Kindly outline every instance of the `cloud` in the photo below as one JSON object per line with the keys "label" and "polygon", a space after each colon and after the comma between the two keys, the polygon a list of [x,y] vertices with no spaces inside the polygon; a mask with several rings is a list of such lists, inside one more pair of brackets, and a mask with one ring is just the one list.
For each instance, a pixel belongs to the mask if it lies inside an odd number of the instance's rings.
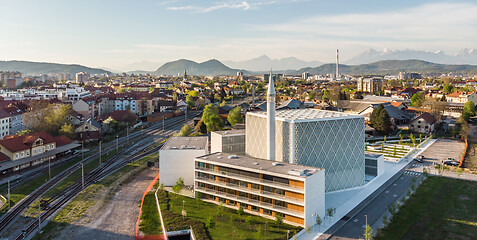
{"label": "cloud", "polygon": [[207,13],[223,9],[231,9],[248,10],[259,7],[259,6],[268,5],[276,3],[276,1],[261,1],[253,2],[249,3],[249,1],[224,1],[220,2],[216,2],[209,6],[185,5],[187,6],[170,6],[165,9],[176,11],[190,11],[200,13]]}
{"label": "cloud", "polygon": [[366,41],[381,41],[385,40],[404,41],[429,41],[452,40],[461,40],[466,37],[476,41],[477,33],[475,30],[477,26],[476,4],[462,3],[458,4],[444,3],[435,3],[433,4],[427,4],[412,8],[385,12],[365,14],[346,14],[326,16],[317,16],[281,24],[266,25],[258,27],[259,30],[267,30],[281,32],[312,35],[324,38],[350,39]]}

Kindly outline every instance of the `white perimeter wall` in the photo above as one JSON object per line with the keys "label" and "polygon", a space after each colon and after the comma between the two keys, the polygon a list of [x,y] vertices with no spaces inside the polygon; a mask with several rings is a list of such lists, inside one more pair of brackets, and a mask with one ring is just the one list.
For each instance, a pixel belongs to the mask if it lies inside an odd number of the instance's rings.
{"label": "white perimeter wall", "polygon": [[159,154],[160,170],[160,175],[159,180],[160,184],[164,184],[166,186],[173,186],[181,176],[184,180],[185,185],[194,185],[194,161],[195,157],[196,157],[208,154],[206,149],[199,150],[189,149],[174,149],[172,150],[160,150]]}
{"label": "white perimeter wall", "polygon": [[320,218],[324,221],[325,213],[325,170],[322,170],[310,176],[305,179],[305,226],[312,226],[317,223],[313,214],[315,213],[319,214]]}

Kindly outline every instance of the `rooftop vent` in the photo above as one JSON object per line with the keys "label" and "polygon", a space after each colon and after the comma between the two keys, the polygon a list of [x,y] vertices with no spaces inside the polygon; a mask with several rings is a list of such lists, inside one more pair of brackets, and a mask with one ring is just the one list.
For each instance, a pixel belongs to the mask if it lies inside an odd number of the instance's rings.
{"label": "rooftop vent", "polygon": [[227,157],[230,159],[236,159],[240,158],[236,155],[231,155]]}
{"label": "rooftop vent", "polygon": [[252,164],[256,165],[260,165],[259,164],[258,162],[256,162]]}
{"label": "rooftop vent", "polygon": [[278,162],[273,162],[272,165],[275,166],[282,166],[284,165]]}
{"label": "rooftop vent", "polygon": [[303,170],[291,169],[293,170],[289,170],[288,173],[289,175],[300,176],[304,175],[304,173],[305,175],[304,170]]}

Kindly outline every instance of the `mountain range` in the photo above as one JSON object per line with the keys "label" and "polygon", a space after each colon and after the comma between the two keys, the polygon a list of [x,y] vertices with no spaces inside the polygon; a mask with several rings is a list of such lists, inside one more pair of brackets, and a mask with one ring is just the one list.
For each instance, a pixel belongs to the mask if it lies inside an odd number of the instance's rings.
{"label": "mountain range", "polygon": [[246,69],[250,71],[257,71],[255,72],[264,71],[268,71],[272,68],[275,71],[293,70],[308,67],[313,67],[318,66],[322,64],[322,62],[316,61],[311,61],[309,62],[298,59],[294,57],[285,58],[277,59],[272,59],[266,55],[262,55],[262,56],[252,59],[244,61],[223,61],[224,64],[232,68],[242,69]]}
{"label": "mountain range", "polygon": [[445,64],[470,64],[477,65],[477,50],[473,49],[469,49],[465,48],[453,55],[448,55],[441,51],[432,52],[406,49],[407,50],[393,50],[385,49],[382,51],[378,51],[374,49],[369,49],[362,52],[348,60],[343,62],[351,65],[371,63],[383,60],[404,60],[417,59],[430,62]]}
{"label": "mountain range", "polygon": [[[354,65],[350,65],[340,64],[339,69],[340,74],[396,74],[402,72],[436,73],[447,72],[468,72],[477,73],[477,65],[458,65],[440,64],[419,60],[382,60],[373,63]],[[308,72],[311,74],[334,74],[336,70],[336,64],[325,64],[315,68],[304,68],[292,73],[295,74],[300,74],[304,72]]]}
{"label": "mountain range", "polygon": [[97,68],[92,68],[76,64],[67,64],[51,63],[41,62],[19,61],[14,60],[12,61],[0,61],[0,71],[17,71],[21,72],[25,75],[34,75],[45,74],[52,73],[50,74],[62,73],[75,75],[78,72],[87,72],[91,74],[105,74],[103,73],[111,74],[111,72],[103,69]]}
{"label": "mountain range", "polygon": [[[160,75],[171,75],[182,74],[187,70],[187,74],[194,75],[212,76],[225,75],[236,75],[237,72],[242,70],[237,69],[233,69],[228,67],[216,59],[212,59],[201,63],[199,63],[189,60],[183,59],[175,61],[166,63],[153,72],[153,74]],[[244,71],[244,75],[249,72]]]}

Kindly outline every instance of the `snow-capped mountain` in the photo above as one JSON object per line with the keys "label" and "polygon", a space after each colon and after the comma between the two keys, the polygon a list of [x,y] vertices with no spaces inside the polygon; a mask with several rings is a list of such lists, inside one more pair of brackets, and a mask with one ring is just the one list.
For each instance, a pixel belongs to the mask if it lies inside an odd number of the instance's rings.
{"label": "snow-capped mountain", "polygon": [[262,55],[262,56],[252,59],[244,61],[223,61],[223,63],[232,68],[245,69],[252,71],[268,71],[272,68],[277,71],[282,70],[298,69],[306,67],[315,67],[321,65],[322,63],[318,61],[311,61],[309,62],[298,59],[294,57],[291,57],[279,59],[272,59],[266,55]]}
{"label": "snow-capped mountain", "polygon": [[383,60],[407,60],[414,59],[437,63],[446,64],[477,64],[477,50],[473,49],[468,49],[466,48],[453,55],[446,54],[442,51],[438,51],[432,52],[407,49],[405,50],[395,50],[385,49],[382,51],[378,51],[374,49],[369,49],[364,51],[343,63],[355,65],[358,64],[365,64]]}

